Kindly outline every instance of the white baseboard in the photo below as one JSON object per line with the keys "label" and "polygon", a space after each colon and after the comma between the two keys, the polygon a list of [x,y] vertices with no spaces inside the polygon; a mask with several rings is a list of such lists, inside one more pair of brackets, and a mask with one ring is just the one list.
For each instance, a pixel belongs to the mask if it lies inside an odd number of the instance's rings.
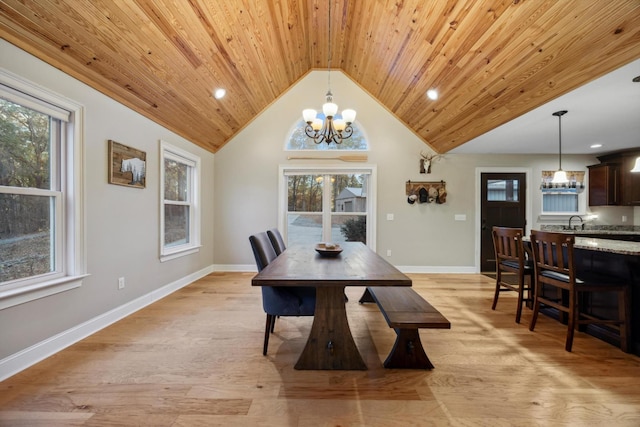
{"label": "white baseboard", "polygon": [[396,266],[397,269],[404,273],[426,273],[459,274],[472,274],[478,272],[476,267],[470,266]]}
{"label": "white baseboard", "polygon": [[253,272],[257,273],[257,268],[255,264],[243,265],[225,265],[215,264],[214,267],[214,271],[219,272]]}
{"label": "white baseboard", "polygon": [[0,361],[0,382],[35,364],[77,342],[112,324],[157,301],[199,279],[215,271],[213,266],[209,266],[133,300],[51,337],[5,358]]}

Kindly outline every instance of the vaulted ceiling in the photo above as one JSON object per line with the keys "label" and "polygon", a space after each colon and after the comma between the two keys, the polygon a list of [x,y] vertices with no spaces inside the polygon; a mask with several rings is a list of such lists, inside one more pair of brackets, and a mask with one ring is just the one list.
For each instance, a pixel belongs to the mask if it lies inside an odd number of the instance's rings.
{"label": "vaulted ceiling", "polygon": [[[390,111],[437,152],[444,153],[531,110],[536,107],[640,57],[640,0],[214,0],[1,0],[0,5],[0,36],[8,41],[214,153],[311,69],[326,69],[328,56],[329,5],[331,1],[331,67],[340,69]],[[211,92],[220,86],[227,90],[227,97],[216,101]],[[428,88],[437,88],[441,95],[436,102],[424,96]]]}

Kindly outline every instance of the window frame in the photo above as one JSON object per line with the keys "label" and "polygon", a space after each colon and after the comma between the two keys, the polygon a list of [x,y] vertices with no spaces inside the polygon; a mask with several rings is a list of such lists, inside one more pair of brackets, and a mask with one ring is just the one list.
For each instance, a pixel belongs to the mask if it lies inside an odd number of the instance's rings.
{"label": "window frame", "polygon": [[[286,232],[287,229],[286,224],[288,212],[288,195],[287,176],[298,174],[307,175],[319,175],[364,174],[368,174],[367,192],[367,210],[366,214],[367,222],[367,235],[366,233],[367,246],[374,251],[376,250],[376,232],[377,228],[376,221],[377,191],[377,167],[373,165],[351,166],[347,167],[339,166],[312,166],[314,165],[301,166],[281,165],[279,167],[278,192],[279,196],[278,211],[278,226],[280,230],[285,231],[284,236],[285,240],[287,239]],[[349,213],[331,212],[329,208],[328,216],[338,215],[359,214],[357,213]],[[324,217],[326,205],[321,213]],[[327,198],[323,196],[323,204]],[[324,224],[322,228],[326,228],[327,224]]]}
{"label": "window frame", "polygon": [[82,105],[22,78],[4,69],[0,69],[0,96],[10,101],[42,112],[59,120],[51,123],[60,123],[55,130],[56,138],[51,147],[52,189],[48,190],[27,188],[4,187],[4,193],[54,197],[55,218],[52,222],[53,232],[55,238],[54,251],[55,266],[53,272],[5,282],[0,285],[0,310],[76,288],[82,286],[82,279],[87,276],[86,269],[86,253],[84,207],[84,143],[83,139],[84,109]]}
{"label": "window frame", "polygon": [[[160,231],[160,261],[163,262],[198,252],[201,245],[201,212],[200,195],[201,161],[200,157],[192,153],[177,147],[161,139],[160,144]],[[166,246],[165,241],[165,205],[182,205],[189,206],[189,228],[188,232],[189,240],[187,243],[173,246]],[[186,202],[178,202],[165,199],[165,160],[169,159],[188,166],[188,193]]]}

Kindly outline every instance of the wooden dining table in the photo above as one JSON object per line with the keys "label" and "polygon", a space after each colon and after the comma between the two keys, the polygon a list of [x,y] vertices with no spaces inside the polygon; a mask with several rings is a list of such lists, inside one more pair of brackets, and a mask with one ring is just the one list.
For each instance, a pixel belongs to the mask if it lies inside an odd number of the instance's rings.
{"label": "wooden dining table", "polygon": [[347,317],[345,296],[344,291],[346,286],[412,286],[412,280],[405,275],[361,242],[346,242],[340,244],[343,251],[336,256],[324,256],[316,251],[314,245],[289,247],[252,279],[252,286],[307,286],[316,288],[316,301],[315,312],[309,336],[294,368],[304,370],[366,370],[367,368],[352,336]]}

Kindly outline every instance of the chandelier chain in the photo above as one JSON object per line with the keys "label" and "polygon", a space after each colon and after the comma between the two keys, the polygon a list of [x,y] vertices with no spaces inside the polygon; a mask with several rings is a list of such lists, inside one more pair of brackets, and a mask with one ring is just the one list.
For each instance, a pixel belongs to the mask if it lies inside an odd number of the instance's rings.
{"label": "chandelier chain", "polygon": [[328,93],[330,93],[330,82],[331,62],[332,57],[331,44],[331,6],[332,0],[329,0],[328,11]]}

